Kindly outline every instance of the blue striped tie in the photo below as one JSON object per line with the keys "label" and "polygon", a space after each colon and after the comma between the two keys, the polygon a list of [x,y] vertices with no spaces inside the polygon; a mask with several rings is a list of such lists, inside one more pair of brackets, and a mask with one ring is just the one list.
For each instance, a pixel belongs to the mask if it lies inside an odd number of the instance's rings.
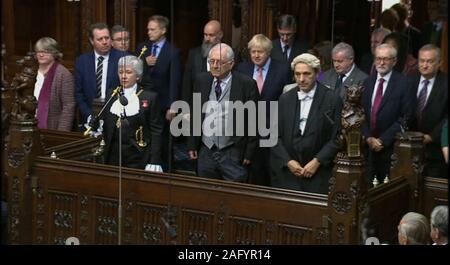
{"label": "blue striped tie", "polygon": [[429,80],[424,80],[423,82],[424,84],[418,98],[418,102],[417,113],[416,113],[419,124],[421,122],[422,114],[424,108],[426,103],[427,95],[427,89],[429,82]]}
{"label": "blue striped tie", "polygon": [[103,63],[104,58],[103,56],[99,56],[96,70],[96,82],[97,94],[97,98],[100,98],[101,96],[101,87],[102,81]]}

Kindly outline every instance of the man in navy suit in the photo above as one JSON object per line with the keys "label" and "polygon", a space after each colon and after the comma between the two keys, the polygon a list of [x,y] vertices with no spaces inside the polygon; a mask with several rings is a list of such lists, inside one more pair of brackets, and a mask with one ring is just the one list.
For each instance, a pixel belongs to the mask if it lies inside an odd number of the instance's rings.
{"label": "man in navy suit", "polygon": [[311,48],[309,43],[298,38],[296,38],[297,26],[296,21],[294,16],[287,14],[280,16],[277,22],[277,30],[280,38],[273,40],[273,48],[271,56],[272,58],[280,61],[287,62],[290,64],[295,57],[303,53],[307,52],[307,50]]}
{"label": "man in navy suit", "polygon": [[170,160],[169,133],[169,122],[175,116],[176,111],[170,109],[171,104],[175,101],[179,99],[179,89],[181,81],[182,72],[180,54],[179,49],[174,46],[166,39],[166,35],[169,25],[169,21],[165,16],[155,15],[149,18],[147,27],[149,40],[139,44],[135,52],[140,53],[145,45],[147,49],[143,55],[144,67],[144,72],[141,83],[144,87],[150,87],[151,90],[157,93],[159,102],[162,107],[163,114],[166,118],[163,135],[163,168],[166,172]]}
{"label": "man in navy suit", "polygon": [[111,48],[111,43],[110,32],[106,23],[96,23],[90,26],[89,33],[89,41],[93,47],[93,51],[82,54],[75,60],[75,99],[82,116],[82,122],[84,123],[88,116],[92,114],[92,103],[95,97],[103,101],[108,96],[111,90],[115,88],[120,84],[118,74],[118,61],[121,57],[126,55],[126,53]]}
{"label": "man in navy suit", "polygon": [[406,77],[392,70],[396,63],[397,50],[388,44],[382,44],[375,49],[375,56],[374,60],[377,73],[367,78],[364,84],[363,98],[362,99],[365,112],[365,121],[363,125],[363,133],[368,147],[365,151],[365,156],[367,160],[368,170],[368,177],[371,182],[375,175],[380,183],[389,173],[396,132],[397,133],[401,131],[401,126],[411,122],[413,111],[413,98]]}
{"label": "man in navy suit", "polygon": [[[282,92],[283,87],[290,81],[290,70],[287,64],[270,58],[272,47],[272,41],[262,34],[257,34],[249,41],[248,45],[251,61],[241,63],[237,66],[236,70],[254,79],[257,83],[260,96],[260,101],[266,101],[266,128],[270,127],[270,101],[277,101]],[[249,183],[270,186],[270,148],[264,147],[259,147],[255,155],[249,170]]]}
{"label": "man in navy suit", "polygon": [[425,162],[423,174],[425,176],[438,177],[442,178],[447,176],[446,165],[441,150],[440,138],[442,126],[445,120],[448,116],[448,79],[447,75],[439,71],[441,64],[441,56],[440,49],[436,46],[432,44],[427,44],[420,49],[418,55],[418,66],[420,74],[412,77],[412,88],[416,101],[416,111],[411,130],[423,132],[424,136],[425,153],[424,154]]}

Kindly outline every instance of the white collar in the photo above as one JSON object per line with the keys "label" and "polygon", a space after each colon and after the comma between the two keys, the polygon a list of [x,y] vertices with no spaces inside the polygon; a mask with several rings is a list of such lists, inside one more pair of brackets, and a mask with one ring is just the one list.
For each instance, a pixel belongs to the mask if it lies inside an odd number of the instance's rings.
{"label": "white collar", "polygon": [[317,85],[316,83],[314,86],[309,92],[305,93],[304,91],[300,90],[297,92],[298,96],[299,101],[300,100],[304,100],[308,98],[311,99],[313,99],[316,89]]}

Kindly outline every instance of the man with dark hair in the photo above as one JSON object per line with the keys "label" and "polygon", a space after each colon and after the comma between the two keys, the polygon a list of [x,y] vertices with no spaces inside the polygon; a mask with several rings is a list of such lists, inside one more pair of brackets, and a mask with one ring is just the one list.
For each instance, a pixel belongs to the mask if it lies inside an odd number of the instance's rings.
{"label": "man with dark hair", "polygon": [[407,39],[407,44],[409,49],[409,53],[411,53],[416,59],[420,48],[421,34],[420,30],[411,25],[408,19],[408,9],[406,5],[401,3],[397,3],[390,8],[394,9],[397,12],[399,19],[396,30],[397,31],[405,35]]}
{"label": "man with dark hair", "polygon": [[88,116],[92,114],[92,103],[95,97],[103,101],[109,95],[110,91],[119,85],[118,69],[117,65],[119,58],[126,55],[125,53],[111,48],[111,41],[109,27],[104,23],[96,23],[90,26],[89,33],[89,40],[94,50],[80,55],[75,62],[75,99],[81,114],[83,123],[87,120]]}
{"label": "man with dark hair", "polygon": [[371,49],[371,53],[365,53],[361,58],[359,66],[360,66],[361,70],[362,70],[369,75],[370,75],[374,74],[376,70],[375,67],[373,59],[375,54],[375,48],[381,44],[386,36],[391,33],[391,31],[387,29],[383,28],[380,27],[373,30],[371,34],[370,45]]}
{"label": "man with dark hair", "polygon": [[141,83],[144,87],[150,87],[150,89],[158,94],[158,99],[162,108],[166,121],[163,134],[163,168],[165,172],[168,168],[170,158],[169,148],[169,122],[175,116],[176,111],[170,109],[171,104],[179,98],[179,93],[182,71],[180,53],[179,49],[172,45],[166,38],[166,34],[168,31],[169,21],[165,16],[155,15],[149,18],[147,27],[149,40],[141,43],[137,46],[136,53],[139,54],[145,45],[147,49],[142,58],[144,62],[144,72]]}
{"label": "man with dark hair", "polygon": [[277,22],[277,31],[280,37],[272,41],[273,45],[273,49],[270,57],[279,61],[291,63],[293,59],[300,54],[307,52],[307,50],[311,48],[310,44],[307,41],[301,40],[296,36],[297,30],[297,25],[295,17],[287,14],[280,16]]}
{"label": "man with dark hair", "polygon": [[118,50],[125,51],[129,51],[130,43],[130,34],[128,30],[122,26],[120,25],[116,25],[111,28],[112,43],[112,47]]}

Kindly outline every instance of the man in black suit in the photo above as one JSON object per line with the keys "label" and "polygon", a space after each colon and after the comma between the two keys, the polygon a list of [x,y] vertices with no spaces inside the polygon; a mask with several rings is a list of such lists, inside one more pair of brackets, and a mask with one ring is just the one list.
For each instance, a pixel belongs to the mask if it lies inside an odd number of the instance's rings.
{"label": "man in black suit", "polygon": [[412,87],[416,101],[416,115],[410,128],[414,131],[419,131],[424,134],[425,154],[425,159],[424,176],[439,177],[447,177],[446,165],[441,151],[440,144],[441,129],[444,122],[448,115],[448,79],[447,75],[439,71],[441,65],[440,54],[440,49],[432,44],[428,44],[419,49],[419,58],[418,63],[420,75],[412,76]]}
{"label": "man in black suit", "polygon": [[446,17],[446,9],[440,6],[440,1],[436,0],[429,0],[427,4],[428,9],[428,16],[430,21],[423,26],[422,31],[422,39],[421,44],[424,45],[429,44],[433,44],[440,48],[443,32],[444,15]]}
{"label": "man in black suit", "polygon": [[[272,47],[272,41],[262,34],[257,34],[249,41],[248,45],[251,61],[241,63],[237,66],[236,70],[254,79],[257,83],[260,96],[260,101],[266,102],[266,128],[270,127],[270,101],[277,101],[282,92],[282,88],[290,81],[290,70],[288,65],[270,58]],[[270,148],[266,147],[259,147],[255,155],[249,170],[249,183],[270,186]],[[269,135],[261,135],[264,137],[269,138]]]}
{"label": "man in black suit", "polygon": [[366,74],[358,68],[354,62],[354,52],[353,47],[346,43],[342,42],[336,45],[331,52],[332,58],[333,67],[325,72],[321,81],[322,84],[331,89],[335,91],[336,95],[340,97],[344,102],[346,95],[346,87],[357,84],[362,84],[365,79],[367,78],[367,74]]}
{"label": "man in black suit", "polygon": [[[251,162],[258,143],[256,135],[252,136],[249,132],[249,123],[255,127],[256,117],[249,117],[250,111],[241,112],[229,105],[239,102],[245,104],[256,105],[258,100],[258,89],[254,80],[237,72],[231,72],[234,62],[234,54],[232,49],[228,44],[218,43],[210,50],[208,61],[210,65],[210,72],[199,73],[194,84],[194,93],[199,93],[201,98],[201,106],[205,107],[206,113],[196,118],[194,111],[198,106],[191,106],[191,127],[194,132],[188,139],[189,158],[198,160],[197,165],[198,175],[215,179],[223,179],[238,182],[246,182],[248,177],[247,168]],[[244,117],[243,128],[238,126],[238,114]],[[197,96],[194,94],[194,104]],[[196,132],[199,128],[202,132]]]}
{"label": "man in black suit", "polygon": [[309,42],[296,38],[297,26],[296,21],[294,16],[287,14],[280,16],[277,22],[277,30],[280,38],[273,40],[273,49],[271,54],[271,58],[279,61],[291,63],[293,59],[300,54],[307,52],[307,50],[311,48]]}
{"label": "man in black suit", "polygon": [[366,140],[368,147],[365,151],[365,156],[367,160],[368,170],[368,177],[371,182],[375,175],[380,183],[389,173],[391,159],[396,133],[401,131],[402,120],[407,123],[411,121],[413,110],[413,98],[406,77],[392,70],[396,63],[397,50],[388,44],[381,44],[375,50],[375,56],[374,60],[377,73],[367,78],[363,85],[364,89],[362,97],[363,105],[365,113],[365,120],[362,131],[363,135]]}
{"label": "man in black suit", "polygon": [[168,42],[165,36],[169,25],[169,21],[165,16],[155,15],[149,18],[147,27],[149,40],[139,44],[135,52],[139,54],[144,46],[148,48],[143,55],[144,67],[144,72],[141,83],[144,87],[150,87],[150,90],[156,92],[164,115],[166,119],[163,134],[163,166],[165,172],[168,168],[169,160],[171,159],[169,150],[172,148],[169,145],[169,121],[175,116],[176,111],[170,109],[171,104],[175,101],[179,99],[179,90],[182,72],[180,53],[179,49]]}
{"label": "man in black suit", "polygon": [[316,79],[320,71],[320,62],[318,58],[310,54],[305,53],[300,55],[293,60],[292,67],[296,81],[299,89],[292,89],[280,96],[278,116],[278,141],[271,151],[271,184],[275,187],[326,194],[328,193],[328,182],[331,175],[333,159],[338,150],[332,145],[335,129],[332,119],[335,109],[334,105],[335,99],[333,91],[320,84]]}

